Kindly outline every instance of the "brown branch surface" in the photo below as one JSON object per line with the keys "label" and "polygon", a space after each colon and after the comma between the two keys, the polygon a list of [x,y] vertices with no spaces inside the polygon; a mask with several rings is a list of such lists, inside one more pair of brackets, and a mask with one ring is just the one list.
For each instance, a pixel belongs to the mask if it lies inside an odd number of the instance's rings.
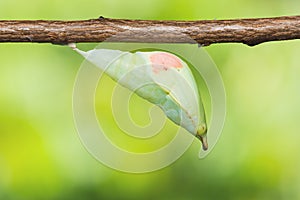
{"label": "brown branch surface", "polygon": [[98,19],[75,21],[56,21],[36,20],[30,21],[26,20],[16,20],[0,21],[0,42],[29,42],[46,43],[61,44],[85,42],[101,42],[107,40],[118,42],[139,42],[162,43],[198,43],[206,46],[215,43],[227,43],[231,42],[238,43],[243,43],[251,46],[270,41],[300,39],[300,16],[291,16],[289,17],[263,18],[253,19],[219,20],[181,21],[167,21],[110,19],[101,17]]}

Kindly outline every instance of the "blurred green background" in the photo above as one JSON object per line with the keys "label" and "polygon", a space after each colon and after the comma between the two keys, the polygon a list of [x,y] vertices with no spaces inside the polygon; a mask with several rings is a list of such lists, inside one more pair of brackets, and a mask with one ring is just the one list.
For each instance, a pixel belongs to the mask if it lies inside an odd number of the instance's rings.
{"label": "blurred green background", "polygon": [[[14,200],[33,199],[190,199],[300,199],[300,147],[299,143],[300,93],[299,89],[300,59],[299,53],[300,41],[291,41],[266,43],[252,48],[241,44],[216,44],[205,48],[218,66],[224,81],[227,94],[227,116],[222,136],[212,153],[202,161],[197,158],[199,143],[194,144],[180,159],[167,168],[147,174],[128,174],[112,170],[100,164],[84,149],[78,137],[73,120],[72,107],[72,92],[76,74],[83,59],[66,47],[47,44],[0,44],[0,199]],[[300,1],[294,0],[253,1],[239,0],[220,1],[188,0],[147,1],[129,0],[56,0],[42,1],[0,0],[0,19],[85,19],[96,18],[101,15],[114,18],[145,19],[180,19],[184,20],[240,18],[249,17],[267,17],[299,14]],[[90,44],[82,44],[78,46],[86,49],[95,46]]]}

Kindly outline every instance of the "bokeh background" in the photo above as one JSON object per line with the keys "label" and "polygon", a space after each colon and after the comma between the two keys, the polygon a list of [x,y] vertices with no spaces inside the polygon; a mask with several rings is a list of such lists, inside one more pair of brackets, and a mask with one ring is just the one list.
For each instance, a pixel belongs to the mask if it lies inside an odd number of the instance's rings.
{"label": "bokeh background", "polygon": [[[102,165],[91,156],[81,144],[73,121],[72,106],[72,92],[76,74],[83,59],[66,47],[47,44],[0,44],[0,199],[10,200],[41,199],[189,199],[300,199],[300,147],[299,143],[300,95],[299,86],[300,66],[300,40],[266,43],[252,48],[241,44],[216,44],[205,48],[218,66],[224,81],[227,94],[227,117],[222,135],[217,145],[211,154],[202,161],[197,158],[199,143],[195,143],[180,159],[170,166],[155,172],[144,174],[129,174],[115,171]],[[139,1],[135,0],[52,0],[47,1],[27,0],[0,0],[0,19],[63,19],[68,20],[96,18],[101,15],[114,18],[145,19],[179,19],[184,20],[241,18],[250,17],[267,17],[299,14],[300,4],[299,0],[248,1],[244,0],[212,1],[196,0]],[[81,44],[82,49],[92,48],[95,44]]]}

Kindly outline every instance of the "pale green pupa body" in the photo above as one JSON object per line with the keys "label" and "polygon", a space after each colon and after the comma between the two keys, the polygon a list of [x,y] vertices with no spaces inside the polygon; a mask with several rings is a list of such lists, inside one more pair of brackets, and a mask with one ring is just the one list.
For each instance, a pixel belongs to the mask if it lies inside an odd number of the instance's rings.
{"label": "pale green pupa body", "polygon": [[143,52],[137,52],[133,53],[107,49],[96,49],[85,52],[77,49],[75,45],[69,45],[75,50],[93,64],[101,69],[114,80],[123,86],[133,91],[139,96],[160,107],[169,119],[189,132],[201,140],[203,149],[206,150],[208,147],[206,136],[207,130],[204,111],[201,99],[199,95],[197,85],[192,73],[187,64],[176,55],[166,52],[161,51]]}

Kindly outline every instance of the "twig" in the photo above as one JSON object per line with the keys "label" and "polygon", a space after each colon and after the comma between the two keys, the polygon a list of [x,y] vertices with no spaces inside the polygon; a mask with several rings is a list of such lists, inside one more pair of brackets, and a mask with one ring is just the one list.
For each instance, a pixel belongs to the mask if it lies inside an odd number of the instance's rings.
{"label": "twig", "polygon": [[[98,19],[75,21],[57,21],[35,20],[34,21],[14,20],[0,21],[0,42],[31,42],[44,43],[63,44],[85,42],[101,42],[109,39],[116,42],[139,42],[162,43],[192,43],[196,41],[198,44],[206,46],[215,43],[230,43],[228,42],[243,43],[252,46],[269,41],[300,39],[300,16],[291,16],[289,17],[263,18],[253,19],[219,20],[181,21],[167,21],[110,19],[101,17]],[[194,40],[186,39],[190,37]],[[189,37],[183,37],[185,35]],[[113,37],[119,35],[118,37]]]}

